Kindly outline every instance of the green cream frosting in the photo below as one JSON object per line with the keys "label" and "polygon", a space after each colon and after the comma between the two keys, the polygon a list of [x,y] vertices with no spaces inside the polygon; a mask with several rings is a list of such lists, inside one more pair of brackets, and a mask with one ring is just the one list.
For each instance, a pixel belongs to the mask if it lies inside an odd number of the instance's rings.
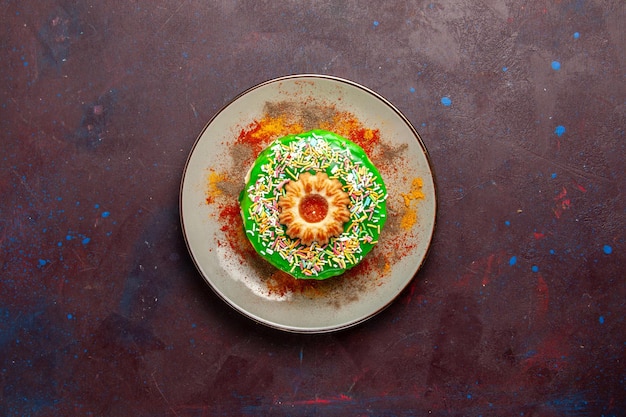
{"label": "green cream frosting", "polygon": [[[324,279],[341,274],[359,263],[374,248],[387,217],[386,201],[387,191],[381,175],[360,146],[334,133],[323,130],[312,130],[298,135],[290,135],[277,139],[261,152],[246,177],[246,184],[239,197],[242,218],[246,235],[257,252],[271,264],[299,279]],[[339,180],[350,199],[350,220],[344,224],[344,232],[321,247],[316,241],[309,245],[305,245],[285,234],[286,227],[279,222],[279,212],[278,199],[285,194],[285,184],[298,178],[304,172],[316,173],[325,172],[330,178]]]}

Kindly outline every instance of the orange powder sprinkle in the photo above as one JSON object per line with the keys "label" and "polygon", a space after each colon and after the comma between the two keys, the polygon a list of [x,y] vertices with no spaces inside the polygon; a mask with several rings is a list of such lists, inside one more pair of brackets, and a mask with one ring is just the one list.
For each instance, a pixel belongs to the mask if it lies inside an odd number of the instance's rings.
{"label": "orange powder sprinkle", "polygon": [[363,148],[367,154],[371,157],[375,147],[380,141],[380,134],[378,129],[373,129],[365,128],[355,116],[347,112],[340,112],[333,117],[332,121],[322,123],[320,127],[322,129],[331,131],[351,140]]}
{"label": "orange powder sprinkle", "polygon": [[225,178],[224,174],[221,174],[211,170],[207,179],[208,185],[206,192],[206,202],[209,204],[213,203],[217,197],[221,196],[223,192],[219,186],[219,185]]}
{"label": "orange powder sprinkle", "polygon": [[408,209],[403,216],[401,220],[401,227],[405,230],[410,230],[417,222],[417,212],[413,209]]}
{"label": "orange powder sprinkle", "polygon": [[404,199],[405,207],[411,207],[411,201],[419,199],[423,199],[425,197],[422,191],[423,186],[423,182],[422,178],[417,177],[412,180],[411,188],[410,192],[405,194],[403,193],[401,194]]}
{"label": "orange powder sprinkle", "polygon": [[426,198],[422,190],[423,184],[422,178],[417,177],[412,180],[411,188],[408,194],[403,193],[401,194],[404,200],[404,203],[407,209],[403,216],[401,220],[401,226],[404,230],[408,230],[412,228],[417,222],[417,213],[416,209],[412,207],[412,202],[416,200],[422,199]]}
{"label": "orange powder sprinkle", "polygon": [[300,123],[288,121],[285,116],[273,117],[265,115],[262,119],[253,122],[240,132],[236,142],[245,144],[251,146],[255,156],[259,154],[272,140],[290,134],[302,133],[303,127]]}
{"label": "orange powder sprinkle", "polygon": [[315,280],[301,280],[295,279],[290,275],[282,271],[278,270],[270,276],[270,277],[266,282],[269,293],[283,296],[290,293],[304,294],[311,298],[322,296],[327,290],[324,282]]}

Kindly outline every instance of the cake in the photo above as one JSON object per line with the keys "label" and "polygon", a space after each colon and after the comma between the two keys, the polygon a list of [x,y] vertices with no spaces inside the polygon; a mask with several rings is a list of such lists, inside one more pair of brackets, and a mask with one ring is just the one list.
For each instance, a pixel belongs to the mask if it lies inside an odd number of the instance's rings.
{"label": "cake", "polygon": [[324,279],[341,274],[360,263],[376,244],[387,217],[386,201],[387,191],[381,175],[360,146],[334,133],[323,130],[312,130],[304,133],[286,136],[275,140],[261,152],[246,175],[244,188],[240,194],[239,201],[245,233],[257,253],[275,267],[299,279]]}

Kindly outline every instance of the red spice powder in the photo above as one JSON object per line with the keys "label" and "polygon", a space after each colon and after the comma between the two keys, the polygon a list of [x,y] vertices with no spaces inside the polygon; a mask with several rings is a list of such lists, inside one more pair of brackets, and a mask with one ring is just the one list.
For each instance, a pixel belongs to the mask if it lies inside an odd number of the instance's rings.
{"label": "red spice powder", "polygon": [[297,279],[285,272],[278,270],[275,271],[267,281],[268,291],[272,294],[283,296],[290,293],[297,294],[303,294],[309,296],[319,296],[324,292],[322,289],[323,281],[309,280],[303,280]]}
{"label": "red spice powder", "polygon": [[266,145],[267,138],[256,134],[261,130],[261,126],[259,122],[255,121],[248,129],[242,129],[236,141],[238,143],[242,143],[248,145],[252,148],[253,153],[255,157],[261,152]]}
{"label": "red spice powder", "polygon": [[229,232],[234,225],[242,226],[242,223],[240,215],[240,209],[238,204],[231,204],[222,206],[219,216],[220,223],[222,224],[221,230],[224,232]]}
{"label": "red spice powder", "polygon": [[375,151],[375,147],[380,143],[380,133],[378,129],[365,128],[355,116],[347,112],[339,112],[328,120],[317,120],[315,125],[311,125],[312,121],[296,121],[293,116],[286,115],[272,116],[266,115],[262,119],[254,121],[247,126],[241,129],[236,141],[239,144],[244,144],[250,147],[254,158],[273,140],[286,135],[301,133],[306,130],[317,128],[331,131],[354,142],[363,148],[370,158]]}
{"label": "red spice powder", "polygon": [[248,145],[251,149],[255,159],[261,151],[275,139],[290,134],[302,133],[303,129],[302,124],[294,121],[284,115],[273,117],[268,115],[259,120],[255,120],[245,128],[241,129],[238,137],[236,143]]}
{"label": "red spice powder", "polygon": [[240,209],[238,203],[237,202],[226,205],[223,205],[219,213],[219,221],[222,226],[220,229],[225,235],[230,248],[243,259],[249,258],[251,256],[257,256],[254,250],[244,235],[243,224],[240,214]]}
{"label": "red spice powder", "polygon": [[374,153],[376,145],[380,144],[380,133],[378,129],[371,129],[364,127],[358,119],[352,114],[348,112],[339,112],[333,117],[331,121],[321,123],[320,128],[331,131],[354,142],[363,148],[367,155],[371,158]]}
{"label": "red spice powder", "polygon": [[361,128],[356,130],[352,132],[349,138],[363,148],[367,155],[371,157],[374,153],[374,148],[380,141],[380,133],[378,129],[373,130],[365,128]]}

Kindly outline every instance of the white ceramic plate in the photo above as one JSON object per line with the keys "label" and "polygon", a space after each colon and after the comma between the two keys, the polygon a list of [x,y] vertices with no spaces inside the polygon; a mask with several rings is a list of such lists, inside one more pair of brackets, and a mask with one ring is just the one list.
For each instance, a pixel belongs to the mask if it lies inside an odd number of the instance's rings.
{"label": "white ceramic plate", "polygon": [[[393,301],[411,281],[425,260],[434,231],[437,210],[435,184],[426,149],[419,135],[399,110],[378,94],[356,83],[335,77],[305,74],[274,79],[251,88],[237,97],[211,119],[194,144],[184,170],[180,193],[180,210],[183,233],[191,256],[200,273],[212,288],[226,303],[253,320],[281,330],[304,333],[318,333],[338,330],[358,324],[381,311]],[[269,114],[275,118],[285,117],[300,122],[307,128],[320,128],[315,123],[323,119],[329,120],[338,115],[351,114],[363,127],[379,133],[379,143],[370,156],[380,171],[388,189],[389,218],[381,234],[379,243],[360,265],[340,276],[317,282],[284,281],[292,278],[279,273],[253,253],[247,241],[238,235],[237,217],[232,217],[248,166],[242,166],[242,161],[249,161],[252,155],[242,156],[238,135]],[[421,179],[423,198],[412,199],[416,178]],[[412,225],[411,218],[418,220]]]}

